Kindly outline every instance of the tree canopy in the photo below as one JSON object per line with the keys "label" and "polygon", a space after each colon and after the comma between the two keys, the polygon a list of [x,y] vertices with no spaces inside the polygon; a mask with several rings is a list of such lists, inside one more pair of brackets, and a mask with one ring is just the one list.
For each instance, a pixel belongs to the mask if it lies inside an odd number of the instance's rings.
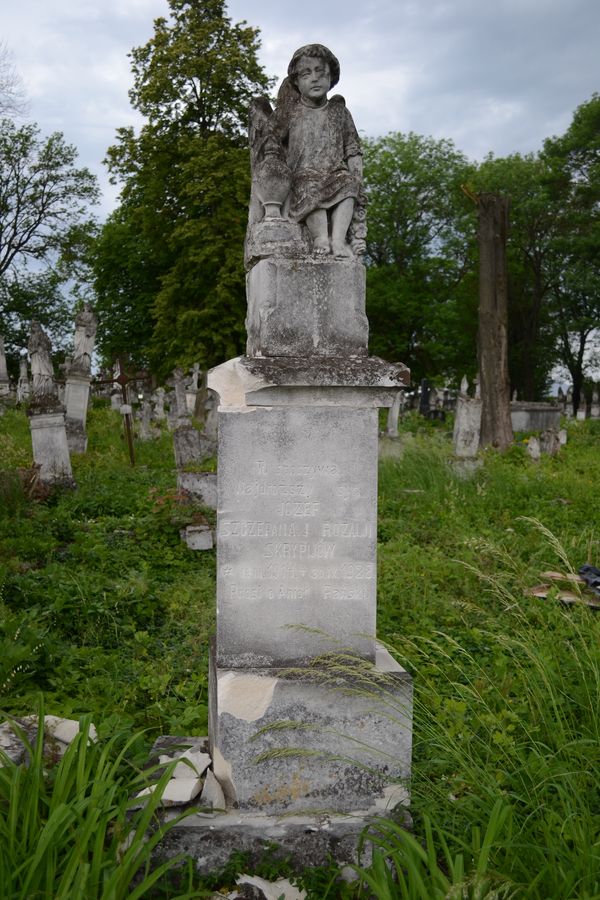
{"label": "tree canopy", "polygon": [[89,208],[98,198],[97,179],[86,169],[76,167],[77,152],[58,132],[44,138],[35,124],[17,126],[13,120],[5,118],[0,125],[0,331],[5,335],[9,349],[25,345],[29,319],[36,318],[56,331],[64,327],[69,305],[63,293],[63,286],[80,273],[79,266],[94,232],[94,224],[89,215]]}
{"label": "tree canopy", "polygon": [[[251,98],[266,91],[270,83],[258,62],[259,32],[245,23],[233,24],[225,14],[224,0],[169,0],[170,17],[155,20],[153,38],[131,52],[134,85],[130,93],[131,103],[146,119],[138,135],[132,128],[118,129],[116,144],[109,148],[107,161],[114,180],[122,185],[120,208],[110,218],[96,247],[94,262],[101,326],[98,336],[103,353],[128,352],[140,363],[150,363],[154,370],[165,374],[177,364],[189,365],[197,360],[207,367],[241,351],[244,342],[245,286],[243,266],[243,248],[250,183],[244,123]],[[132,344],[123,322],[127,314],[133,307],[140,327]],[[126,287],[110,274],[118,270],[126,274]],[[128,255],[127,248],[137,245],[138,251]]]}

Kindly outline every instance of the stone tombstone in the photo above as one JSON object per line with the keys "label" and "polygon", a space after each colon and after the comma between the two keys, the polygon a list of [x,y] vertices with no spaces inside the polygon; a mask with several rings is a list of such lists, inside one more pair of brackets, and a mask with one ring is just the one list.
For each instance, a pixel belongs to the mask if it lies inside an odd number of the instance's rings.
{"label": "stone tombstone", "polygon": [[404,400],[404,392],[400,389],[396,395],[393,402],[388,411],[386,434],[389,437],[394,438],[398,438],[398,425],[401,409],[403,408]]}
{"label": "stone tombstone", "polygon": [[182,470],[187,466],[199,464],[210,457],[214,450],[214,446],[203,434],[190,424],[180,425],[173,430],[173,442],[176,470]]}
{"label": "stone tombstone", "polygon": [[579,409],[578,407],[576,418],[577,421],[585,421],[587,417],[587,405],[585,397],[581,394]]}
{"label": "stone tombstone", "polygon": [[459,458],[467,459],[475,457],[479,449],[481,425],[481,400],[477,397],[473,399],[468,395],[469,385],[467,379],[464,375],[461,381],[459,394],[456,401],[453,434],[453,442],[455,455]]}
{"label": "stone tombstone", "polygon": [[537,437],[533,436],[528,440],[527,446],[527,450],[530,457],[533,461],[538,462],[540,459],[542,451],[540,441]]}
{"label": "stone tombstone", "polygon": [[40,467],[40,479],[48,483],[72,485],[72,471],[65,422],[65,408],[59,401],[55,382],[51,356],[52,349],[50,340],[38,323],[32,322],[28,350],[32,366],[33,385],[31,403],[27,412],[29,419],[34,463]]}
{"label": "stone tombstone", "polygon": [[1,334],[0,336],[0,396],[7,395],[10,393],[10,384],[7,367],[4,338]]}
{"label": "stone tombstone", "polygon": [[569,418],[574,418],[573,395],[572,387],[569,387],[567,391],[566,400],[565,411],[565,415]]}
{"label": "stone tombstone", "polygon": [[29,378],[27,356],[21,356],[19,363],[19,377],[17,387],[17,401],[21,403],[25,402],[29,399],[31,388]]}
{"label": "stone tombstone", "polygon": [[162,387],[158,387],[154,392],[151,399],[153,404],[153,418],[157,421],[164,421],[166,417],[165,406],[164,408],[165,398],[165,389]]}
{"label": "stone tombstone", "polygon": [[138,435],[141,441],[145,441],[152,440],[158,436],[158,433],[152,425],[153,408],[150,396],[144,395],[141,407],[139,421]]}
{"label": "stone tombstone", "polygon": [[510,408],[511,421],[513,432],[526,432],[535,431],[558,430],[560,426],[561,408],[553,403],[543,402],[511,401]]}
{"label": "stone tombstone", "polygon": [[600,404],[598,391],[597,387],[595,387],[592,394],[592,399],[590,409],[590,418],[600,418]]}
{"label": "stone tombstone", "polygon": [[189,424],[191,414],[189,413],[186,394],[185,373],[179,366],[173,371],[172,378],[172,382],[174,389],[174,403],[170,405],[175,407],[177,423],[176,427]]}
{"label": "stone tombstone", "polygon": [[[368,355],[364,262],[365,223],[360,142],[342,98],[326,96],[339,79],[339,63],[329,49],[313,43],[294,52],[274,111],[264,98],[253,103],[250,119],[252,187],[245,257],[247,268],[247,355],[222,364],[208,374],[208,388],[218,396],[217,568],[217,634],[210,674],[210,743],[215,773],[236,816],[255,820],[283,813],[303,815],[309,831],[316,812],[350,814],[357,835],[369,811],[383,810],[410,770],[412,680],[376,642],[376,589],[378,408],[389,408],[408,383],[408,369]],[[342,653],[372,668],[372,692],[365,698],[352,665],[337,681],[342,694],[327,682],[322,654]]]}
{"label": "stone tombstone", "polygon": [[560,450],[561,444],[559,429],[550,428],[550,429],[543,431],[540,435],[539,441],[541,454],[542,453],[553,456],[557,455]]}
{"label": "stone tombstone", "polygon": [[123,400],[123,396],[122,391],[120,387],[115,387],[111,392],[110,397],[111,409],[114,411],[119,411]]}
{"label": "stone tombstone", "polygon": [[214,472],[193,472],[179,471],[177,475],[177,484],[178,490],[197,498],[204,505],[213,509],[217,509],[217,474]]}

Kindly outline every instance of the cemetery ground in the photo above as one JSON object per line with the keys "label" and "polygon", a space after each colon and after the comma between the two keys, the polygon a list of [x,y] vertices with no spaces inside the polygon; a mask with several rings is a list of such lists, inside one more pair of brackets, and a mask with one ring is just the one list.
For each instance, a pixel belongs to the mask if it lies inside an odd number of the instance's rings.
{"label": "cemetery ground", "polygon": [[[562,588],[587,597],[576,584],[552,582],[546,599],[530,595],[548,569],[568,575],[585,563],[600,565],[600,519],[596,495],[600,477],[600,422],[569,422],[567,444],[558,456],[531,461],[522,440],[503,454],[483,451],[479,468],[452,460],[451,425],[407,417],[390,456],[380,463],[378,545],[378,635],[415,678],[414,744],[410,832],[392,820],[372,826],[373,862],[358,869],[354,883],[341,882],[334,868],[309,871],[298,878],[273,851],[254,871],[266,878],[291,877],[313,897],[600,898],[600,614],[581,601],[566,607],[557,597]],[[0,769],[0,893],[1,897],[209,897],[217,889],[234,888],[235,874],[248,868],[246,859],[235,858],[227,871],[202,880],[188,863],[174,872],[144,869],[153,844],[142,841],[157,800],[126,818],[128,798],[146,782],[142,767],[156,735],[207,734],[208,643],[214,626],[215,552],[193,552],[180,540],[179,528],[205,519],[214,525],[214,513],[177,495],[171,435],[136,445],[137,466],[130,468],[119,415],[96,401],[88,418],[89,452],[72,460],[77,490],[51,495],[29,489],[25,471],[31,464],[29,427],[23,410],[8,410],[0,422],[0,708],[12,716],[42,711],[95,723],[99,741],[88,744],[83,733],[60,763],[36,755],[28,768],[7,765]],[[356,666],[341,650],[328,661],[332,667]],[[365,691],[369,691],[369,670],[363,670]]]}

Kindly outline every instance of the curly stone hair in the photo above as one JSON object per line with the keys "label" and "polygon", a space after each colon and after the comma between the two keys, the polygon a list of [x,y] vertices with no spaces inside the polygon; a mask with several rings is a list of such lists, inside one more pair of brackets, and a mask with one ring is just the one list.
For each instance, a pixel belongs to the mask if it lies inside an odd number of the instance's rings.
{"label": "curly stone hair", "polygon": [[332,52],[328,48],[321,44],[316,43],[303,46],[295,51],[288,67],[288,75],[293,84],[296,85],[297,64],[302,56],[323,59],[329,64],[331,79],[331,88],[338,83],[340,76],[340,65],[338,60]]}

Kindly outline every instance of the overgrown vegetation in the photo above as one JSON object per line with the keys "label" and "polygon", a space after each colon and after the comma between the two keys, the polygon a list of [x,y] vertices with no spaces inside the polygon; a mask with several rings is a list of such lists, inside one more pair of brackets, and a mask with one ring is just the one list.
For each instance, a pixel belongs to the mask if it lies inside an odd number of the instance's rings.
{"label": "overgrown vegetation", "polygon": [[[376,858],[353,885],[342,884],[331,870],[306,874],[309,897],[382,898],[600,898],[600,740],[597,713],[600,689],[600,619],[584,605],[564,609],[553,591],[545,601],[526,594],[546,569],[576,570],[584,563],[600,564],[598,523],[593,490],[600,480],[599,422],[572,423],[562,455],[532,463],[522,442],[503,455],[487,452],[479,468],[465,469],[453,461],[447,428],[412,418],[402,427],[400,458],[382,460],[380,472],[379,543],[379,632],[415,679],[414,749],[411,810],[415,830],[410,834],[389,821],[372,829]],[[115,733],[148,727],[135,749],[140,755],[156,732],[205,734],[207,653],[214,608],[214,554],[192,554],[179,539],[179,528],[203,510],[182,504],[176,494],[170,435],[137,447],[139,466],[129,468],[118,415],[99,407],[91,410],[89,454],[73,461],[78,491],[39,501],[27,499],[16,471],[29,463],[27,425],[21,412],[10,412],[0,419],[0,449],[3,461],[0,512],[0,562],[3,586],[0,613],[0,706],[14,713],[34,712],[42,690],[48,712],[76,716],[89,712],[100,733],[98,754]],[[194,897],[217,885],[202,883],[191,869],[184,889]],[[183,896],[183,888],[165,888],[165,874],[146,896]],[[262,876],[290,873],[275,862]],[[124,785],[136,775],[117,768]],[[220,883],[233,884],[233,865]],[[113,759],[123,746],[117,742],[108,755]]]}

